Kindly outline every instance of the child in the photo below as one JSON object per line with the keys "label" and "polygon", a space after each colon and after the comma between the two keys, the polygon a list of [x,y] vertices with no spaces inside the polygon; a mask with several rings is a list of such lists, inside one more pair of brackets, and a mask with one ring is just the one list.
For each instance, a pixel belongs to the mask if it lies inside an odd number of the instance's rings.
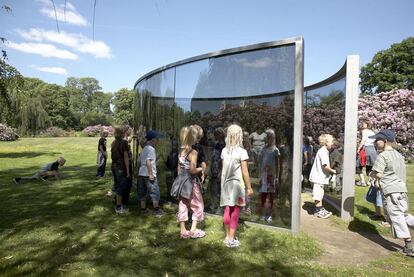
{"label": "child", "polygon": [[[192,145],[196,144],[197,130],[190,127],[183,127],[180,132],[181,150],[180,149],[178,175],[191,175],[192,185],[192,190],[189,199],[179,196],[179,207],[177,215],[177,220],[180,224],[180,237],[184,239],[191,238],[201,238],[205,236],[205,232],[203,230],[197,229],[197,224],[204,219],[204,205],[200,186],[195,179],[202,171],[202,167],[196,167],[198,154],[196,150],[192,149]],[[191,208],[192,214],[192,222],[190,231],[186,229],[186,223],[188,220],[188,213]]]}
{"label": "child", "polygon": [[221,155],[222,161],[221,194],[220,201],[220,206],[225,206],[224,217],[223,219],[225,228],[226,236],[224,242],[227,247],[237,247],[241,244],[235,235],[237,228],[240,211],[240,207],[245,206],[245,186],[247,186],[247,194],[252,196],[253,192],[249,177],[247,161],[249,158],[246,150],[242,148],[243,134],[242,129],[237,125],[232,125],[228,127],[226,141],[226,146],[223,150]]}
{"label": "child", "polygon": [[[253,156],[252,148],[250,142],[249,133],[246,131],[244,131],[243,134],[243,148],[246,150],[249,157],[248,162],[247,160],[249,171],[249,176],[252,175],[253,164],[254,162],[252,158]],[[247,193],[247,189],[246,187],[246,192],[245,194],[246,198],[245,200],[246,204],[242,209],[243,212],[247,215],[251,215],[250,200],[250,198]]]}
{"label": "child", "polygon": [[[131,147],[130,143],[132,142],[132,128],[130,128],[127,124],[123,127],[125,128],[125,132],[124,139],[127,143],[128,149],[129,169],[130,174],[132,174],[132,154]],[[132,187],[132,176],[129,177],[131,178],[127,178],[127,186],[122,198],[122,204],[124,208],[127,208],[129,203],[130,192]]]}
{"label": "child", "polygon": [[311,170],[309,179],[313,184],[313,198],[315,202],[315,215],[320,218],[327,218],[333,214],[327,211],[323,206],[322,202],[324,194],[324,186],[329,184],[330,174],[336,174],[336,171],[330,167],[329,152],[333,144],[333,136],[328,134],[322,134],[319,138],[320,149],[318,151],[314,160],[314,163]]}
{"label": "child", "polygon": [[[260,186],[259,190],[261,199],[259,211],[263,212],[261,220],[271,223],[272,221],[272,215],[273,203],[274,195],[276,191],[276,186],[278,182],[279,178],[279,158],[280,154],[279,150],[275,145],[275,132],[271,129],[265,130],[266,137],[265,142],[265,146],[262,150],[259,159],[259,163],[260,173],[259,178]],[[269,212],[263,209],[265,205],[267,199],[269,202]]]}
{"label": "child", "polygon": [[97,171],[96,178],[100,178],[104,177],[105,173],[107,158],[107,149],[106,144],[107,142],[106,137],[108,136],[108,132],[107,130],[103,130],[101,134],[101,138],[99,139],[98,146],[98,152],[97,159],[98,167]]}
{"label": "child", "polygon": [[330,167],[336,171],[336,174],[333,174],[330,179],[330,189],[333,193],[333,191],[338,192],[342,191],[342,176],[341,172],[343,160],[343,156],[341,152],[339,151],[340,147],[339,141],[335,140],[334,141],[333,145],[331,148],[329,152]]}
{"label": "child", "polygon": [[114,135],[115,139],[111,145],[111,155],[112,163],[111,168],[114,180],[114,190],[116,193],[116,203],[115,212],[119,214],[128,213],[128,208],[124,207],[122,203],[123,197],[127,189],[128,183],[127,179],[132,177],[129,175],[131,174],[130,170],[128,152],[128,143],[125,139],[124,141],[125,129],[123,126],[116,126],[114,129]]}
{"label": "child", "polygon": [[414,216],[408,213],[408,202],[406,180],[406,171],[404,157],[397,151],[393,147],[395,140],[395,133],[389,129],[384,129],[373,136],[368,137],[374,139],[377,150],[380,152],[373,166],[370,176],[378,181],[374,184],[381,189],[383,200],[384,209],[391,227],[394,238],[404,239],[405,245],[402,251],[408,256],[414,257],[414,247],[412,243],[411,236],[409,228],[414,228]]}
{"label": "child", "polygon": [[363,121],[360,126],[361,130],[361,140],[359,145],[357,149],[357,155],[359,159],[357,166],[356,171],[360,178],[360,181],[356,183],[356,185],[363,186],[367,186],[364,175],[362,170],[364,166],[366,170],[366,175],[369,176],[377,156],[377,152],[374,145],[374,139],[368,138],[375,135],[375,131],[371,130],[372,127],[370,121]]}
{"label": "child", "polygon": [[154,215],[158,216],[162,216],[163,212],[159,206],[160,194],[157,177],[156,158],[156,153],[155,146],[159,144],[159,140],[162,136],[161,134],[155,131],[149,130],[146,134],[145,139],[146,137],[147,142],[141,153],[141,161],[139,171],[138,173],[137,188],[138,199],[140,203],[141,214],[147,214],[146,201],[149,195],[153,203],[154,211]]}
{"label": "child", "polygon": [[15,183],[18,184],[23,180],[36,180],[40,179],[46,182],[49,176],[54,176],[56,180],[59,180],[59,174],[58,169],[59,171],[59,166],[63,166],[64,165],[66,161],[64,157],[60,157],[54,162],[50,163],[46,165],[40,170],[33,175],[32,176],[22,177],[18,177],[14,179]]}
{"label": "child", "polygon": [[226,135],[225,130],[221,127],[219,127],[214,130],[214,135],[215,143],[212,155],[211,157],[210,176],[208,189],[210,193],[210,211],[218,213],[220,210],[219,208],[218,210],[220,197],[221,177],[221,172],[222,168],[221,153],[225,145],[225,139]]}

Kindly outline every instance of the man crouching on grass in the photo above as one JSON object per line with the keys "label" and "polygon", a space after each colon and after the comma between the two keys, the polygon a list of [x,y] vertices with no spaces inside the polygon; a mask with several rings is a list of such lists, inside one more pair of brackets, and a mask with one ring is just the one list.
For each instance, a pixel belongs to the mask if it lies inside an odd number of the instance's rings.
{"label": "man crouching on grass", "polygon": [[25,180],[37,180],[42,179],[40,180],[46,181],[50,176],[54,176],[56,180],[59,180],[59,167],[64,165],[66,161],[64,157],[59,157],[56,161],[48,164],[44,166],[41,170],[37,171],[34,175],[30,176],[22,177],[18,177],[14,179],[15,183],[18,184],[22,181]]}

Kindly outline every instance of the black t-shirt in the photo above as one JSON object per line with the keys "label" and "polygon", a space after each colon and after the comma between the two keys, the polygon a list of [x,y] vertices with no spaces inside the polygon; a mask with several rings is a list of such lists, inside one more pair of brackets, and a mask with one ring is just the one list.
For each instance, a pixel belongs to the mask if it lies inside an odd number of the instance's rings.
{"label": "black t-shirt", "polygon": [[124,152],[128,152],[129,147],[127,141],[123,139],[116,139],[112,142],[111,149],[112,169],[118,170],[118,169],[122,170],[126,170],[126,166],[124,160]]}
{"label": "black t-shirt", "polygon": [[201,163],[204,162],[206,162],[206,157],[202,145],[198,143],[194,145],[193,144],[192,148],[197,151],[198,155],[197,156],[197,167],[201,167]]}
{"label": "black t-shirt", "polygon": [[106,143],[106,138],[102,138],[104,137],[100,138],[98,145],[98,151],[100,151],[100,146],[102,146],[104,152],[108,151],[107,150]]}
{"label": "black t-shirt", "polygon": [[58,161],[54,162],[51,166],[51,170],[54,171],[58,171],[59,165]]}

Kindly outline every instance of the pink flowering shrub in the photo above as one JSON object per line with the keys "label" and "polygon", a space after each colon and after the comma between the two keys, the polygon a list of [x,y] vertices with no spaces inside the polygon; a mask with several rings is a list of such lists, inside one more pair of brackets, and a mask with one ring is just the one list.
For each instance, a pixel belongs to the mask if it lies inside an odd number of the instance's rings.
{"label": "pink flowering shrub", "polygon": [[0,141],[13,141],[18,139],[19,137],[16,133],[15,129],[10,127],[5,124],[0,123]]}
{"label": "pink flowering shrub", "polygon": [[68,133],[64,130],[58,127],[52,126],[41,132],[40,131],[40,136],[45,137],[63,137],[68,136]]}
{"label": "pink flowering shrub", "polygon": [[393,129],[396,133],[396,142],[401,145],[400,151],[408,162],[414,162],[414,91],[403,89],[396,89],[390,91],[378,93],[372,96],[370,95],[360,97],[359,101],[358,112],[359,120],[369,120],[373,125],[373,129],[377,131],[381,129]]}
{"label": "pink flowering shrub", "polygon": [[82,130],[84,131],[81,131],[91,137],[97,136],[101,136],[100,135],[103,130],[107,130],[108,132],[108,136],[113,136],[113,128],[112,126],[108,126],[102,125],[98,124],[100,125],[89,126]]}

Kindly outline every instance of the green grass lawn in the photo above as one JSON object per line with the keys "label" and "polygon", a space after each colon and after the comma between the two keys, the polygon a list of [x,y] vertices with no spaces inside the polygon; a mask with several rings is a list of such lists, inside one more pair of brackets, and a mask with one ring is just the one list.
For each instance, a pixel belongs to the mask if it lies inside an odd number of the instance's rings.
{"label": "green grass lawn", "polygon": [[[179,240],[178,235],[178,226],[175,220],[175,206],[164,206],[167,213],[164,217],[139,216],[137,207],[131,206],[129,215],[115,215],[111,201],[104,196],[112,182],[110,178],[95,180],[96,167],[95,163],[98,138],[75,138],[23,138],[16,142],[0,142],[0,276],[37,275],[41,276],[60,275],[130,276],[227,276],[373,276],[399,273],[399,276],[414,276],[414,260],[395,253],[385,260],[375,261],[365,266],[330,267],[317,265],[312,259],[322,254],[321,245],[305,234],[294,235],[248,226],[242,223],[238,234],[242,245],[237,249],[227,249],[222,242],[224,238],[221,218],[207,217],[203,226],[207,234],[205,238],[197,240]],[[68,161],[61,170],[63,179],[46,183],[38,181],[16,185],[12,182],[13,177],[32,173],[62,154]],[[366,213],[373,208],[361,200],[364,190],[357,187],[356,197],[357,201],[356,218],[359,222],[356,226],[362,230],[387,234],[367,218]],[[413,177],[414,167],[409,165],[409,172],[411,189],[410,200],[414,199]],[[131,203],[135,202],[135,192],[131,197]],[[334,223],[340,220],[332,219]]]}

